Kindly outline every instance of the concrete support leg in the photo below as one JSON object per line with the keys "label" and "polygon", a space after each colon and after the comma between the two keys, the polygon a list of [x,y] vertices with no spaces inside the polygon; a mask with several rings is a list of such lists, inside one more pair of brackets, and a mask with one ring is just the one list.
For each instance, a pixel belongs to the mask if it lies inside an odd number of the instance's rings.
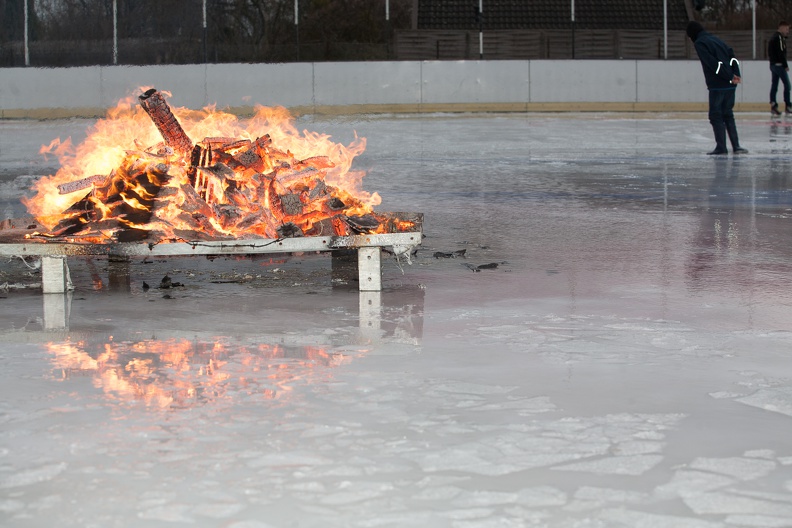
{"label": "concrete support leg", "polygon": [[359,291],[381,291],[382,287],[381,262],[381,247],[364,247],[358,249],[358,259]]}
{"label": "concrete support leg", "polygon": [[42,289],[44,294],[53,293],[57,293],[62,294],[73,288],[70,277],[66,256],[42,256],[41,261]]}

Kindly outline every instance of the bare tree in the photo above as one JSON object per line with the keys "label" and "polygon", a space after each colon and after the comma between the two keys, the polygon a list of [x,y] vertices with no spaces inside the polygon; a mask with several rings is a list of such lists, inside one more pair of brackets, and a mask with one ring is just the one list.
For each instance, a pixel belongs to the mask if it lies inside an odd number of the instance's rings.
{"label": "bare tree", "polygon": [[410,16],[413,0],[389,0],[388,4],[390,20],[386,20],[386,0],[310,0],[301,21],[301,33],[306,43],[318,43],[325,51],[324,56],[316,57],[325,60],[337,59],[332,55],[331,46],[336,43],[359,44],[378,44],[385,45],[390,39],[392,29],[410,28]]}
{"label": "bare tree", "polygon": [[[24,4],[25,0],[0,0],[0,42],[19,41],[23,40],[24,36]],[[35,2],[29,2],[28,7],[28,37],[32,39],[36,38],[39,31],[39,23],[36,6]]]}
{"label": "bare tree", "polygon": [[[393,29],[410,28],[413,0],[37,0],[28,4],[39,6],[40,29],[36,49],[37,64],[60,65],[108,64],[116,60],[123,64],[186,63],[207,60],[214,62],[301,60],[300,48],[304,51],[302,60],[354,60],[386,57]],[[23,0],[0,0],[4,40],[21,40]],[[208,11],[206,32],[203,27],[203,5]],[[295,1],[299,7],[299,20],[295,21]],[[390,17],[386,21],[386,2]]]}
{"label": "bare tree", "polygon": [[[701,20],[719,29],[751,29],[753,24],[753,0],[704,0],[705,5],[700,14]],[[792,0],[756,0],[756,26],[761,29],[774,29],[779,21],[792,19]]]}

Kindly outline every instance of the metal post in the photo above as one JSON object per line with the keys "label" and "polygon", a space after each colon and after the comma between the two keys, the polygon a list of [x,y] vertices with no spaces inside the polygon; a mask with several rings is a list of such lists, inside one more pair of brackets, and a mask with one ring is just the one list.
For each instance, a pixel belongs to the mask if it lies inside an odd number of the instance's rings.
{"label": "metal post", "polygon": [[361,337],[364,343],[376,343],[380,341],[381,337],[382,301],[382,293],[379,291],[359,291],[359,327]]}
{"label": "metal post", "polygon": [[663,30],[664,38],[663,36],[664,46],[664,59],[668,60],[668,21],[667,4],[667,0],[663,0]]}
{"label": "metal post", "polygon": [[118,42],[117,19],[117,0],[113,0],[113,47],[112,51],[113,55],[113,64],[117,66],[118,60]]}
{"label": "metal post", "polygon": [[296,37],[297,53],[297,60],[300,61],[300,49],[299,26],[299,0],[294,0],[294,21]]}
{"label": "metal post", "polygon": [[359,291],[381,291],[382,287],[381,262],[381,247],[362,247],[358,249],[358,261]]}
{"label": "metal post", "polygon": [[30,66],[29,51],[29,32],[28,28],[29,24],[28,0],[24,0],[24,56],[25,66]]}
{"label": "metal post", "polygon": [[757,56],[756,35],[756,0],[752,0],[752,57],[755,61]]}
{"label": "metal post", "polygon": [[571,0],[571,15],[572,37],[572,59],[576,58],[575,57],[575,4],[574,0]]}
{"label": "metal post", "polygon": [[386,40],[386,58],[389,59],[391,58],[390,47],[391,32],[390,19],[390,15],[389,0],[385,0],[385,10],[386,32],[385,36]]}
{"label": "metal post", "polygon": [[202,5],[202,20],[203,40],[203,44],[204,64],[208,63],[207,38],[207,9],[206,0],[203,0]]}
{"label": "metal post", "polygon": [[484,56],[483,49],[483,0],[479,0],[478,12],[479,26],[479,56],[480,60],[483,60],[483,54]]}

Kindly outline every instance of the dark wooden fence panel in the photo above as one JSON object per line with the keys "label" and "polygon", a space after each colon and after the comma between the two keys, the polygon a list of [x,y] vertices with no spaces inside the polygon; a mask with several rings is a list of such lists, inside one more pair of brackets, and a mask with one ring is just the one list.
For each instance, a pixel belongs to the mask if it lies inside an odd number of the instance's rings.
{"label": "dark wooden fence panel", "polygon": [[[498,60],[511,60],[530,59],[540,54],[542,46],[542,36],[540,32],[513,31],[500,31],[496,33],[485,34],[484,44],[486,51],[486,58]],[[476,35],[476,51],[478,54],[478,35]]]}
{"label": "dark wooden fence panel", "polygon": [[[682,30],[669,31],[667,46],[661,30],[500,30],[483,32],[483,58],[494,60],[565,59],[696,59],[695,49]],[[235,47],[211,46],[205,59],[214,63],[241,62],[323,61],[406,60],[479,60],[479,32],[474,30],[397,30],[391,44],[334,43],[330,45],[303,39],[298,50],[296,46],[287,44],[250,50]],[[118,64],[168,64],[199,63],[205,61],[201,40],[136,38],[119,40],[118,45]],[[30,43],[30,66],[78,66],[113,63],[112,43],[108,41],[36,41]],[[715,33],[732,46],[739,60],[751,60],[756,53],[756,60],[766,60],[767,44],[775,30],[759,30],[756,35],[756,44],[754,48],[751,31],[726,31]],[[24,66],[24,50],[21,42],[0,43],[0,67]]]}
{"label": "dark wooden fence panel", "polygon": [[[485,59],[573,59],[572,40],[574,35],[574,59],[697,59],[693,45],[682,31],[668,31],[668,45],[664,44],[663,31],[625,30],[580,30],[574,31],[536,30],[509,30],[483,32]],[[477,59],[479,55],[478,33],[473,31],[433,30],[404,30],[396,32],[394,40],[394,58],[398,60]],[[733,48],[738,58],[748,60],[753,58],[752,31],[725,31],[716,33]],[[774,31],[770,30],[757,31],[756,60],[766,59],[767,43]]]}

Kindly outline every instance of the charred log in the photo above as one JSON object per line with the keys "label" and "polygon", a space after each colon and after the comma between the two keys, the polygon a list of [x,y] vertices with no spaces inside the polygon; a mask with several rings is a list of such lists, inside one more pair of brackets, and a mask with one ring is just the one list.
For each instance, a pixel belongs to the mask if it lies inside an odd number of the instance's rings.
{"label": "charred log", "polygon": [[286,215],[293,216],[300,215],[303,211],[303,205],[298,194],[286,194],[280,196],[280,200],[283,211]]}
{"label": "charred log", "polygon": [[313,236],[347,236],[351,234],[349,227],[343,219],[341,214],[332,217],[323,219],[314,223],[310,231],[306,232],[306,235]]}
{"label": "charred log", "polygon": [[277,229],[277,233],[279,238],[288,238],[303,237],[303,232],[296,224],[289,222],[282,225]]}
{"label": "charred log", "polygon": [[189,155],[193,149],[193,144],[182,128],[180,124],[171,111],[169,106],[160,92],[152,88],[140,96],[139,99],[143,108],[152,120],[168,146],[172,148],[179,154],[185,156]]}
{"label": "charred log", "polygon": [[308,200],[313,200],[328,194],[328,189],[326,185],[322,179],[316,182],[314,187],[309,191],[308,196]]}
{"label": "charred log", "polygon": [[127,228],[123,230],[118,232],[115,238],[118,242],[134,242],[146,240],[151,237],[151,233],[149,230],[145,230],[136,228]]}
{"label": "charred log", "polygon": [[187,173],[189,183],[195,187],[197,167],[206,165],[202,161],[208,150],[208,153],[211,158],[211,149],[205,149],[200,145],[195,145],[192,150],[190,157],[190,164]]}
{"label": "charred log", "polygon": [[343,201],[336,197],[332,197],[328,202],[328,207],[332,210],[336,211],[340,211],[344,209],[346,205]]}
{"label": "charred log", "polygon": [[358,233],[369,233],[376,230],[380,225],[380,221],[372,215],[364,215],[362,216],[351,216],[345,217],[345,220],[352,230]]}

